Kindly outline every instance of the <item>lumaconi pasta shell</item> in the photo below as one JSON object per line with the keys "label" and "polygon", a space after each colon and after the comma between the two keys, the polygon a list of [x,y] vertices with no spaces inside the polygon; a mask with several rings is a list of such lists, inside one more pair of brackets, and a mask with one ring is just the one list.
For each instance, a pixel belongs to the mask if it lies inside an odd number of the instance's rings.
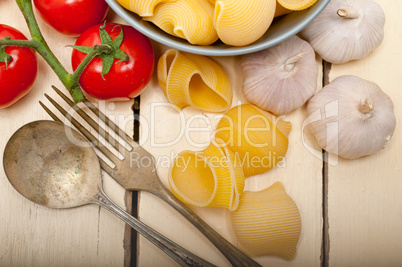
{"label": "lumaconi pasta shell", "polygon": [[274,17],[276,17],[288,14],[292,12],[292,10],[287,9],[281,5],[277,2],[275,12]]}
{"label": "lumaconi pasta shell", "polygon": [[239,198],[243,191],[246,177],[264,172],[274,167],[286,154],[288,143],[287,137],[291,129],[291,123],[277,120],[274,115],[259,109],[251,105],[246,104],[232,108],[226,113],[218,124],[215,137],[207,148],[200,152],[182,151],[175,160],[169,176],[169,183],[174,194],[182,201],[200,207],[222,207],[234,211],[239,203]]}
{"label": "lumaconi pasta shell", "polygon": [[272,114],[249,104],[244,104],[235,107],[227,111],[219,122],[216,129],[215,137],[223,140],[230,150],[232,150],[240,160],[240,163],[243,168],[245,177],[247,177],[265,172],[271,169],[279,163],[284,157],[288,148],[288,135],[291,129],[291,123],[280,120]]}
{"label": "lumaconi pasta shell", "polygon": [[252,256],[269,255],[274,255],[289,260],[294,259],[296,252],[296,248],[301,232],[301,219],[299,211],[294,201],[286,193],[282,183],[277,182],[270,187],[264,190],[256,192],[245,191],[242,195],[240,200],[240,204],[236,210],[231,213],[232,227],[239,242],[246,251]]}
{"label": "lumaconi pasta shell", "polygon": [[220,66],[212,60],[204,56],[180,52],[174,49],[168,49],[161,57],[158,62],[157,71],[158,81],[162,90],[168,98],[169,102],[181,109],[189,105],[208,112],[224,112],[231,106],[232,100],[232,91],[228,77]]}
{"label": "lumaconi pasta shell", "polygon": [[192,44],[201,45],[212,45],[219,37],[224,44],[235,46],[244,46],[252,43],[259,39],[267,30],[275,17],[287,14],[294,10],[302,10],[308,8],[318,0],[212,0],[117,0],[123,7],[139,15],[145,20],[150,21],[164,31],[174,36],[185,39]]}
{"label": "lumaconi pasta shell", "polygon": [[243,46],[252,43],[258,39],[267,31],[273,20],[275,12],[276,0],[249,0],[245,1],[233,0],[216,0],[215,2],[214,21],[216,30],[220,39],[226,44],[236,46]]}
{"label": "lumaconi pasta shell", "polygon": [[173,193],[182,201],[200,207],[217,207],[226,208],[230,210],[235,210],[239,204],[240,195],[243,191],[244,187],[244,175],[240,165],[232,152],[225,147],[223,141],[215,138],[207,148],[200,152],[184,151],[179,154],[175,160],[169,176],[169,183]]}
{"label": "lumaconi pasta shell", "polygon": [[214,8],[211,2],[204,0],[177,0],[173,2],[167,2],[156,6],[153,12],[153,16],[144,17],[144,20],[150,21],[166,32],[175,36],[188,40],[191,44],[204,45],[209,45],[215,42],[218,38],[213,22],[213,16]]}
{"label": "lumaconi pasta shell", "polygon": [[277,0],[280,5],[287,9],[295,11],[300,11],[308,8],[317,2],[317,0]]}
{"label": "lumaconi pasta shell", "polygon": [[123,7],[127,9],[132,11],[142,17],[147,16],[152,16],[156,5],[161,4],[159,3],[173,2],[177,0],[138,0],[140,1],[134,0],[117,0]]}

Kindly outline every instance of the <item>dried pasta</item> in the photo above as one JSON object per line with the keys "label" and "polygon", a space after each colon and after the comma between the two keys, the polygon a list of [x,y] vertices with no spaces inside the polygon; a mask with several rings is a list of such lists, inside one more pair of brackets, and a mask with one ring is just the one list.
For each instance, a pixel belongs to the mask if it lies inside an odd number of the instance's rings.
{"label": "dried pasta", "polygon": [[125,8],[132,11],[142,17],[147,16],[152,16],[155,8],[158,4],[177,1],[175,0],[145,0],[147,1],[141,0],[132,1],[128,0],[118,0],[118,3],[122,5]]}
{"label": "dried pasta", "polygon": [[200,207],[217,207],[226,208],[230,210],[235,210],[239,204],[240,195],[243,191],[244,187],[244,174],[233,153],[225,146],[221,140],[215,138],[206,149],[200,152],[184,151],[178,155],[172,168],[169,177],[169,183],[174,194],[182,201]]}
{"label": "dried pasta", "polygon": [[301,232],[301,220],[299,211],[295,203],[285,191],[282,183],[277,182],[270,187],[264,190],[256,192],[244,192],[241,197],[240,204],[237,210],[231,213],[231,219],[234,232],[239,242],[246,251],[252,256],[269,255],[274,255],[289,260],[294,259],[296,252],[296,248]]}
{"label": "dried pasta", "polygon": [[153,23],[166,32],[175,36],[188,40],[191,44],[204,45],[209,45],[215,42],[219,38],[214,27],[213,17],[214,7],[209,1],[203,0],[177,0],[173,2],[168,2],[155,6],[152,16],[144,17],[144,19]]}
{"label": "dried pasta", "polygon": [[300,11],[308,8],[317,2],[317,0],[277,0],[278,4],[279,4],[283,7],[289,10],[298,11]]}
{"label": "dried pasta", "polygon": [[244,104],[235,107],[226,112],[218,124],[216,130],[215,137],[224,141],[228,146],[230,150],[234,151],[240,159],[244,171],[245,177],[247,177],[265,172],[271,169],[279,163],[284,157],[288,148],[288,135],[291,130],[291,123],[280,120],[272,114],[249,104]]}
{"label": "dried pasta", "polygon": [[221,112],[225,111],[231,106],[232,98],[232,91],[228,77],[220,66],[212,60],[204,56],[190,54],[178,51],[174,49],[168,49],[161,57],[158,62],[157,71],[158,81],[162,90],[171,104],[175,104],[180,109],[186,106],[192,106],[207,112]]}
{"label": "dried pasta", "polygon": [[152,22],[164,31],[174,36],[188,40],[191,44],[204,45],[208,45],[213,44],[219,37],[224,44],[235,46],[242,46],[250,44],[259,39],[267,30],[270,26],[274,17],[283,15],[295,10],[302,10],[314,4],[317,0],[219,0],[117,0],[123,7],[138,14],[145,20]]}
{"label": "dried pasta", "polygon": [[[200,152],[182,151],[177,157],[169,174],[169,183],[173,193],[183,202],[200,207],[217,207],[230,209],[233,229],[238,240],[242,247],[252,256],[273,255],[289,260],[294,258],[301,229],[301,221],[299,212],[295,203],[286,193],[282,184],[278,182],[263,191],[255,192],[244,192],[245,180],[247,176],[266,171],[274,166],[265,167],[258,163],[261,161],[250,160],[251,165],[244,164],[244,153],[250,152],[255,157],[263,157],[267,155],[272,159],[271,151],[283,156],[286,152],[288,143],[287,137],[291,129],[291,123],[277,121],[276,117],[249,104],[235,107],[226,112],[218,125],[215,137],[207,148]],[[259,147],[262,141],[266,142],[263,146]]]}
{"label": "dried pasta", "polygon": [[[207,148],[200,152],[184,151],[179,154],[174,163],[169,176],[169,182],[173,192],[181,201],[200,207],[210,206],[215,207],[223,207],[234,211],[238,205],[239,198],[243,191],[246,177],[267,171],[276,164],[264,164],[266,160],[270,162],[277,160],[278,156],[286,153],[288,141],[287,136],[291,129],[291,124],[287,122],[279,122],[274,125],[276,118],[268,112],[264,112],[251,105],[240,105],[229,110],[218,124],[215,137]],[[260,147],[261,141],[268,144]],[[247,137],[243,138],[244,131]],[[250,144],[250,141],[259,143]]]}
{"label": "dried pasta", "polygon": [[243,46],[252,43],[261,37],[267,30],[271,24],[275,14],[276,0],[249,0],[245,1],[233,0],[216,0],[215,4],[214,17],[215,27],[219,37],[225,44],[236,46]]}
{"label": "dried pasta", "polygon": [[274,17],[277,17],[288,14],[292,12],[292,10],[287,9],[281,5],[277,2],[276,6],[275,13]]}

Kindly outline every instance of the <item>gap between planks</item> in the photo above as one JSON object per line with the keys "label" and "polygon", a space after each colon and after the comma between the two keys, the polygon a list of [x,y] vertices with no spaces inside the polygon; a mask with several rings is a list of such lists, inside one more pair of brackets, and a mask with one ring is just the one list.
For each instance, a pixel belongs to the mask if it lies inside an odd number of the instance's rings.
{"label": "gap between planks", "polygon": [[[323,165],[322,172],[322,210],[323,222],[322,235],[321,258],[321,267],[329,267],[329,261],[330,241],[329,232],[328,197],[328,153],[323,149],[322,154]],[[133,267],[137,266],[137,247],[138,239],[137,232],[128,225],[126,225],[125,228],[123,244],[124,248],[124,267]],[[138,192],[126,190],[125,196],[124,198],[127,212],[137,218],[138,212]],[[133,100],[132,110],[134,114],[133,131],[133,140],[139,142],[139,131],[140,125],[139,121],[140,109],[140,95]],[[323,60],[322,62],[323,68],[323,73],[322,86],[329,84],[329,75],[331,68],[331,64]]]}
{"label": "gap between planks", "polygon": [[[329,156],[327,151],[323,150],[322,151],[323,166],[322,171],[322,210],[323,222],[322,235],[321,258],[321,267],[329,267],[330,238],[329,233],[329,225],[328,202],[328,162]],[[322,84],[323,87],[329,84],[329,75],[331,68],[332,64],[322,60],[323,71],[323,75]]]}
{"label": "gap between planks", "polygon": [[[123,243],[124,253],[124,267],[133,267],[137,266],[137,251],[138,233],[127,224],[126,223],[125,227]],[[125,203],[127,212],[137,219],[138,216],[138,191],[134,191],[126,190],[124,198]],[[140,109],[140,95],[133,100],[132,110],[134,115],[133,128],[133,140],[137,142],[139,141],[140,125],[139,121]]]}

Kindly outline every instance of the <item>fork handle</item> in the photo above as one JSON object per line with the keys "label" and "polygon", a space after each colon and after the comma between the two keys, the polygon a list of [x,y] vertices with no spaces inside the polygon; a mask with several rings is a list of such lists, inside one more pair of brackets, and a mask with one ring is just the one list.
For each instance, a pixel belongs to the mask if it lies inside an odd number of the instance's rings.
{"label": "fork handle", "polygon": [[160,190],[156,191],[149,191],[154,194],[163,200],[171,206],[181,214],[207,237],[215,246],[229,261],[233,266],[261,266],[256,262],[225,239],[220,235],[211,227],[189,208],[175,196],[160,182]]}
{"label": "fork handle", "polygon": [[99,190],[99,192],[93,198],[92,202],[97,204],[105,208],[125,222],[155,245],[172,258],[182,266],[198,266],[213,267],[216,266],[206,261],[180,246],[175,243],[140,221],[133,217],[107,197],[103,190]]}

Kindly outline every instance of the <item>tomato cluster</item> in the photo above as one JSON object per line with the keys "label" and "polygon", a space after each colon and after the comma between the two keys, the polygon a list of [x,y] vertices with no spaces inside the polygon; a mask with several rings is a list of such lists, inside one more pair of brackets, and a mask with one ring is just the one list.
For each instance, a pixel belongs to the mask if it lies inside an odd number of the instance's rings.
{"label": "tomato cluster", "polygon": [[[102,54],[96,57],[86,66],[79,79],[80,87],[91,96],[99,99],[118,100],[124,100],[131,99],[139,95],[150,80],[154,69],[154,58],[153,49],[148,38],[130,26],[107,23],[101,24],[108,12],[108,4],[103,0],[33,0],[34,4],[38,13],[43,20],[53,28],[63,34],[80,37],[76,41],[72,55],[72,66],[75,71],[90,50],[93,46],[101,44],[112,44],[114,52],[109,55]],[[0,108],[8,107],[17,101],[29,92],[34,82],[37,71],[37,65],[35,51],[29,48],[10,46],[0,47],[0,62]],[[27,40],[25,36],[15,29],[5,25],[0,25],[0,38]]]}

